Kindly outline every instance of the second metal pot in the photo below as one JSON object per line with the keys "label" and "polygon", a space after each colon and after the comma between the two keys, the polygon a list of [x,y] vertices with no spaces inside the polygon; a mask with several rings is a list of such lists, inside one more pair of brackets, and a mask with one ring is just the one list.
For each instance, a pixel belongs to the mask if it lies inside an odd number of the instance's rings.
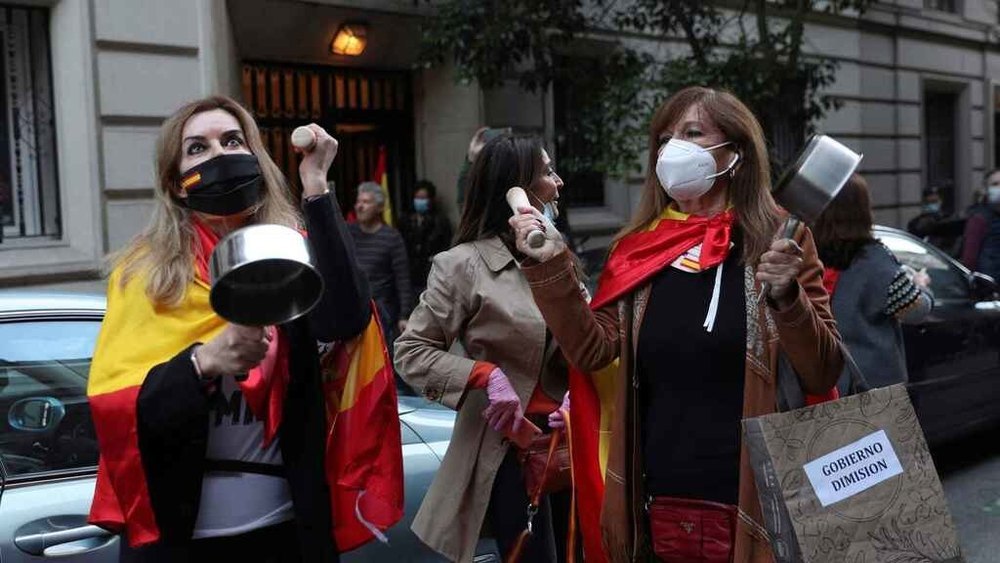
{"label": "second metal pot", "polygon": [[790,213],[809,224],[813,223],[840,191],[857,168],[863,157],[827,135],[814,135],[800,153],[794,164],[784,173],[775,188],[773,194],[778,204]]}
{"label": "second metal pot", "polygon": [[211,281],[210,303],[218,315],[233,323],[250,326],[270,326],[288,322],[308,313],[318,303],[323,291],[323,280],[315,266],[310,247],[302,233],[288,227],[268,224],[244,227],[229,234],[218,243],[212,254],[209,266]]}

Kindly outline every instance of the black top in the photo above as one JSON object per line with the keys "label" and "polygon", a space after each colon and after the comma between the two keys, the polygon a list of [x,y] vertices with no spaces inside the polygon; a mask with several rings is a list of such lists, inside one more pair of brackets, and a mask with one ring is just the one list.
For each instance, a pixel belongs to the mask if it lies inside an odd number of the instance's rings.
{"label": "black top", "polygon": [[450,248],[452,236],[452,229],[447,217],[437,210],[432,208],[429,213],[423,214],[415,212],[404,217],[400,222],[400,232],[405,242],[410,267],[411,283],[413,288],[426,288],[432,258],[437,254]]}
{"label": "black top", "polygon": [[692,274],[668,266],[653,278],[651,292],[640,330],[636,357],[640,386],[640,408],[644,467],[647,493],[654,496],[670,496],[737,504],[740,432],[743,401],[746,329],[744,267],[740,262],[738,248],[733,248],[724,264],[718,312],[712,333],[707,332],[703,326],[713,293],[717,268]]}
{"label": "black top", "polygon": [[408,318],[413,306],[409,267],[405,244],[398,230],[387,225],[383,225],[373,233],[364,232],[358,223],[350,223],[348,227],[354,242],[358,267],[364,272],[370,285],[372,298],[383,308],[383,314],[389,314],[389,319],[383,318],[382,322],[394,324],[398,320]]}

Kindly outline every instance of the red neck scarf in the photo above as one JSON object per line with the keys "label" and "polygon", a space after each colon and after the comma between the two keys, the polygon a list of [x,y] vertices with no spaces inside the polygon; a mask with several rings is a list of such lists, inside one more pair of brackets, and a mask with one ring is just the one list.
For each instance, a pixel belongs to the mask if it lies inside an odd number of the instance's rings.
{"label": "red neck scarf", "polygon": [[192,218],[195,234],[195,240],[193,240],[195,260],[195,270],[196,278],[210,286],[209,263],[211,255],[220,238],[214,231],[197,218]]}
{"label": "red neck scarf", "polygon": [[828,267],[823,270],[823,284],[828,294],[832,297],[834,293],[842,271]]}
{"label": "red neck scarf", "polygon": [[731,209],[710,218],[682,214],[668,207],[653,226],[646,231],[633,233],[621,239],[614,248],[607,262],[591,305],[595,310],[634,290],[686,252],[700,243],[702,247],[699,262],[702,270],[718,265],[725,261],[730,248],[731,233],[735,215]]}
{"label": "red neck scarf", "polygon": [[[264,422],[264,437],[262,448],[268,447],[276,435],[282,419],[284,398],[289,378],[288,367],[288,340],[284,332],[276,327],[266,327],[272,337],[265,358],[255,367],[248,371],[248,377],[239,384],[249,407],[256,417]],[[214,231],[195,217],[193,223],[196,237],[193,242],[195,259],[195,273],[198,280],[210,286],[209,265],[210,257],[220,238]]]}

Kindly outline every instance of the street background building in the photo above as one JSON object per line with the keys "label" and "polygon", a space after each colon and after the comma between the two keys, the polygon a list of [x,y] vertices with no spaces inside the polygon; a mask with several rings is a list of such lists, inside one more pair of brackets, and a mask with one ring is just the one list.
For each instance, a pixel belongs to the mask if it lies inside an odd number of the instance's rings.
{"label": "street background building", "polygon": [[[356,184],[373,178],[380,150],[386,151],[388,183],[394,210],[404,209],[416,179],[429,179],[438,186],[440,202],[457,221],[456,184],[470,138],[480,125],[507,127],[544,136],[557,164],[560,129],[574,111],[557,83],[541,96],[524,93],[514,84],[488,91],[455,81],[449,67],[426,68],[419,65],[421,21],[434,11],[433,3],[411,0],[22,0],[16,3],[0,2],[0,83],[0,223],[0,286],[33,284],[97,288],[103,256],[119,248],[147,222],[153,193],[155,140],[160,122],[186,100],[214,93],[235,96],[256,114],[273,155],[294,180],[295,163],[286,140],[293,127],[313,120],[334,132],[343,144],[331,177],[342,204],[352,201]],[[816,126],[866,155],[860,168],[870,184],[878,223],[900,227],[919,212],[922,190],[935,185],[953,210],[966,209],[987,170],[1000,162],[997,119],[1000,114],[1000,11],[996,0],[898,0],[876,3],[860,17],[816,16],[806,25],[806,51],[835,57],[840,63],[836,81],[828,91],[844,103]],[[605,245],[639,198],[641,174],[621,179],[593,178],[566,189],[574,235],[590,237],[587,246]],[[627,40],[665,57],[678,52],[681,43],[665,38],[594,31],[593,44]],[[363,31],[367,47],[359,56],[333,55],[330,44],[345,23]]]}

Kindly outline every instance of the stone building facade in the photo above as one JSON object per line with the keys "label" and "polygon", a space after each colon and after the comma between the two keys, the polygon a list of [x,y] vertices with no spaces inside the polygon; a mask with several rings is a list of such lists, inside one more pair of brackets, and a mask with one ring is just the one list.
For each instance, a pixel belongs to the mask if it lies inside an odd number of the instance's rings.
{"label": "stone building facade", "polygon": [[[332,178],[341,201],[349,202],[355,182],[368,177],[380,149],[388,151],[390,190],[397,208],[406,206],[415,179],[429,179],[438,186],[441,202],[456,221],[456,183],[470,137],[482,125],[505,126],[542,135],[554,147],[563,108],[554,92],[532,96],[512,86],[484,92],[474,84],[457,84],[448,68],[417,67],[421,21],[434,5],[413,0],[20,0],[0,3],[2,87],[0,121],[0,287],[85,281],[86,288],[97,288],[103,256],[119,248],[148,221],[154,187],[154,146],[159,123],[183,102],[215,92],[237,97],[255,112],[280,163],[292,172],[285,136],[296,124],[317,120],[344,140]],[[831,91],[844,105],[817,126],[865,154],[862,168],[872,188],[878,222],[901,226],[919,211],[922,190],[936,185],[958,212],[970,204],[988,169],[1000,163],[997,120],[1000,91],[1000,18],[996,0],[897,0],[877,3],[861,17],[818,17],[807,25],[806,51],[834,56],[841,64]],[[587,245],[603,245],[631,212],[642,181],[639,176],[592,185],[569,214],[575,234],[591,237]],[[368,46],[359,57],[331,54],[331,40],[344,23],[362,23]],[[635,42],[672,49],[670,39],[629,36]],[[612,34],[598,32],[601,40],[619,40]]]}

